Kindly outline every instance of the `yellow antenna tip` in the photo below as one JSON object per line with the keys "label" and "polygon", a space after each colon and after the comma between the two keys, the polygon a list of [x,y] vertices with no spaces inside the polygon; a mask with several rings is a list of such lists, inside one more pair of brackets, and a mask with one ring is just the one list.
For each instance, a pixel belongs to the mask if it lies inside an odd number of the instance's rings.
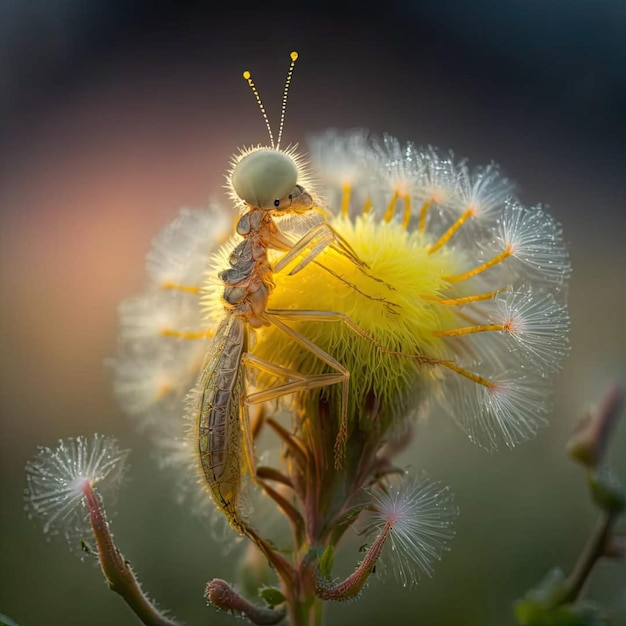
{"label": "yellow antenna tip", "polygon": [[295,62],[297,60],[299,55],[297,51],[292,51],[290,54],[290,56],[291,60]]}
{"label": "yellow antenna tip", "polygon": [[249,80],[251,76],[251,73],[247,70],[243,72],[243,77],[245,80]]}

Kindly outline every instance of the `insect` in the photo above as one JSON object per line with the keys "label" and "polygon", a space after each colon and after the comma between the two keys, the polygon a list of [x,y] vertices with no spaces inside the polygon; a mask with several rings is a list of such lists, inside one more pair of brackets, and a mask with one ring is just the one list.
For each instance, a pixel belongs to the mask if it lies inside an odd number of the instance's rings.
{"label": "insect", "polygon": [[[199,463],[214,501],[234,529],[252,539],[269,557],[271,552],[242,515],[239,502],[244,475],[249,472],[256,481],[255,461],[248,407],[301,391],[311,390],[334,384],[342,384],[341,426],[337,444],[336,465],[347,434],[348,388],[349,372],[336,360],[284,322],[312,320],[345,322],[361,335],[366,334],[343,315],[329,311],[273,310],[267,306],[274,283],[271,275],[295,265],[290,274],[298,273],[329,247],[345,257],[366,273],[368,268],[326,221],[321,220],[296,241],[276,225],[275,218],[286,215],[299,216],[316,211],[314,198],[300,182],[298,161],[293,151],[279,149],[283,129],[286,98],[297,54],[293,51],[285,87],[278,139],[275,145],[266,114],[249,72],[243,72],[262,111],[270,135],[271,145],[244,152],[235,160],[229,176],[233,196],[245,209],[236,224],[236,234],[242,238],[229,256],[229,267],[218,274],[224,286],[223,296],[224,316],[216,331],[192,397],[192,410],[196,429]],[[325,363],[333,371],[315,375],[303,375],[250,354],[250,329],[260,329],[272,324],[295,342]],[[266,372],[286,381],[268,389],[247,393],[244,372],[251,367]],[[273,266],[268,259],[268,249],[285,253]]]}

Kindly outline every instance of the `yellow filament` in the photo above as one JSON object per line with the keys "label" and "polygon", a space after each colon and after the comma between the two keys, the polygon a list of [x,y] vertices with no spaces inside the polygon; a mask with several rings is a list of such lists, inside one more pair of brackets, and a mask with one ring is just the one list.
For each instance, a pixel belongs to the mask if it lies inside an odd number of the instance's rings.
{"label": "yellow filament", "polygon": [[411,199],[409,194],[404,194],[402,197],[404,201],[405,205],[404,215],[402,223],[402,227],[405,231],[408,228],[411,217]]}
{"label": "yellow filament", "polygon": [[474,209],[468,208],[448,229],[439,239],[436,243],[429,248],[428,253],[431,254],[435,252],[445,245],[461,227],[470,217],[474,215]]}
{"label": "yellow filament", "polygon": [[351,185],[348,183],[342,186],[342,192],[341,215],[347,217],[349,213],[349,209],[351,193]]}
{"label": "yellow filament", "polygon": [[368,196],[364,205],[363,210],[363,214],[367,214],[371,211],[372,207],[372,205],[371,198]]}
{"label": "yellow filament", "polygon": [[488,300],[492,298],[502,291],[502,289],[499,290],[457,298],[440,298],[436,296],[424,295],[419,296],[423,299],[435,302],[442,305],[459,306],[472,302]]}
{"label": "yellow filament", "polygon": [[192,332],[182,331],[177,331],[179,330],[165,328],[160,330],[160,334],[163,336],[194,340],[207,338],[213,336],[208,330]]}
{"label": "yellow filament", "polygon": [[189,285],[182,285],[169,281],[162,284],[161,288],[165,290],[174,290],[181,291],[193,294],[199,294],[201,289],[197,286]]}
{"label": "yellow filament", "polygon": [[455,337],[482,332],[499,331],[505,331],[509,329],[509,325],[495,324],[490,324],[488,325],[483,325],[471,326],[455,329],[436,331],[431,331],[434,336],[441,337]]}
{"label": "yellow filament", "polygon": [[495,383],[489,380],[471,372],[457,365],[451,361],[441,361],[439,364],[469,379],[490,389],[495,388]]}
{"label": "yellow filament", "polygon": [[420,210],[419,223],[419,232],[424,234],[426,227],[426,218],[428,211],[434,201],[431,199],[424,203]]}
{"label": "yellow filament", "polygon": [[398,192],[394,190],[394,193],[388,205],[388,207],[383,217],[384,222],[390,222],[394,215],[395,210],[395,206],[399,197]]}
{"label": "yellow filament", "polygon": [[456,283],[461,282],[481,273],[498,264],[507,258],[512,254],[512,245],[507,245],[505,249],[499,254],[477,267],[465,273],[451,276],[444,276],[443,280],[452,283]]}

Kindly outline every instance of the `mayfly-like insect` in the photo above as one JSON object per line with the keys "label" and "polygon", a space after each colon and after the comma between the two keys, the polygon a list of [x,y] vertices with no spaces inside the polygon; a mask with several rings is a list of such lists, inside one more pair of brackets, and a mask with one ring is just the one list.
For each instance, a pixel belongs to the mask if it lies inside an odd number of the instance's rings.
{"label": "mayfly-like insect", "polygon": [[[215,502],[235,530],[251,539],[270,557],[264,542],[246,522],[240,510],[240,499],[243,477],[249,472],[256,481],[254,452],[247,406],[273,400],[294,393],[312,390],[335,384],[342,384],[340,428],[336,449],[336,464],[341,465],[341,455],[347,433],[348,389],[349,373],[339,362],[284,322],[311,321],[343,322],[362,335],[367,335],[345,316],[329,311],[273,310],[267,304],[274,285],[272,275],[295,265],[289,275],[298,273],[328,248],[343,256],[367,274],[367,266],[325,220],[319,221],[298,239],[280,229],[274,219],[285,216],[302,216],[317,209],[313,196],[301,183],[301,163],[293,149],[280,150],[287,95],[297,54],[293,51],[284,91],[278,139],[275,144],[267,116],[249,72],[243,73],[259,105],[269,131],[271,146],[258,147],[245,151],[235,158],[228,178],[233,198],[242,206],[243,212],[236,224],[236,234],[243,239],[230,254],[228,267],[217,275],[224,285],[223,297],[224,315],[212,341],[193,395],[191,404],[197,437],[197,451],[202,472]],[[315,375],[305,375],[260,358],[249,352],[251,329],[260,329],[272,324],[288,337],[327,365],[332,371]],[[249,366],[286,381],[271,388],[248,393],[246,389],[246,370]],[[268,249],[285,253],[274,265],[268,258]],[[345,280],[330,271],[339,280]]]}

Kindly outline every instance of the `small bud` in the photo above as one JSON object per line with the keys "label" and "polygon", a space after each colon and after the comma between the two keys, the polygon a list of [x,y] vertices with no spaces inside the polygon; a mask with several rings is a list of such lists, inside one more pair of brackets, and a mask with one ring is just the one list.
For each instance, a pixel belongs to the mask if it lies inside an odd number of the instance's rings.
{"label": "small bud", "polygon": [[257,607],[238,594],[233,588],[224,581],[220,579],[214,579],[207,584],[205,591],[205,596],[209,602],[218,608],[245,617],[253,623],[262,626],[270,626],[279,622],[285,617],[286,613],[285,609],[276,610],[268,608]]}
{"label": "small bud", "polygon": [[613,427],[619,415],[624,399],[624,395],[621,389],[616,385],[612,385],[605,392],[598,407],[594,412],[590,412],[579,420],[574,432],[567,445],[567,452],[570,457],[591,469],[597,468],[601,462]]}
{"label": "small bud", "polygon": [[608,513],[617,514],[622,513],[626,507],[626,493],[615,476],[607,469],[601,472],[590,472],[588,478],[590,488],[593,500],[597,506]]}

